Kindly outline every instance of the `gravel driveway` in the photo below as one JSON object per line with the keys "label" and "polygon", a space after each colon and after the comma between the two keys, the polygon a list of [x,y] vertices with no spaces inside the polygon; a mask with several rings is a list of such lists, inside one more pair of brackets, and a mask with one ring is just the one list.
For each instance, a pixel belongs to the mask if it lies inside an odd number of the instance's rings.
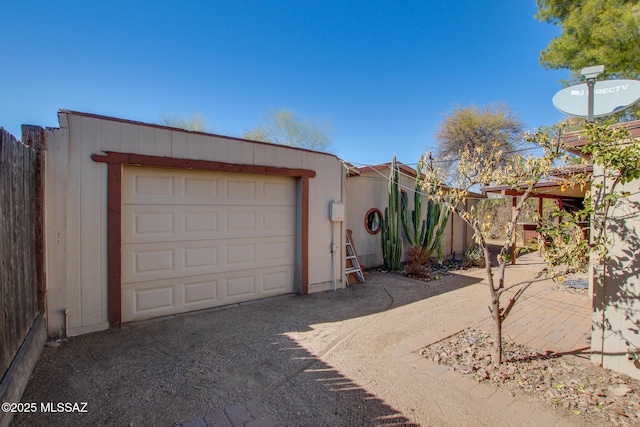
{"label": "gravel driveway", "polygon": [[373,272],[367,274],[367,281],[342,290],[305,296],[288,296],[235,306],[129,325],[122,328],[71,338],[57,347],[46,346],[24,395],[22,402],[87,402],[87,413],[44,413],[20,414],[13,419],[16,426],[79,425],[169,426],[182,424],[234,405],[254,409],[279,425],[294,426],[419,425],[530,425],[526,419],[519,419],[517,414],[474,403],[461,390],[417,370],[392,354],[394,345],[435,330],[444,331],[460,319],[480,310],[486,311],[487,290],[480,282],[484,272],[477,270],[427,283],[409,280],[399,276]]}

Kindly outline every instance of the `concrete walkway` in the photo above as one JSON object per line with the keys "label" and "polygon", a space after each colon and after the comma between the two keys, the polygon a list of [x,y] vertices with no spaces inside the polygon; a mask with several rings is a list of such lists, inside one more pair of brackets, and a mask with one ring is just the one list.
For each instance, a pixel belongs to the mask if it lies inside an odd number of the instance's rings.
{"label": "concrete walkway", "polygon": [[[503,337],[542,352],[549,351],[556,353],[580,363],[589,363],[591,331],[591,301],[587,295],[562,289],[562,285],[554,285],[550,280],[531,284],[503,325]],[[417,370],[427,372],[444,382],[453,384],[462,391],[498,411],[513,409],[522,417],[529,419],[532,425],[568,425],[570,421],[559,417],[549,411],[513,397],[507,392],[475,381],[457,373],[445,366],[436,364],[419,356],[416,351],[445,339],[467,328],[480,328],[492,334],[493,325],[487,309],[483,312],[479,311],[445,329],[428,333],[423,336],[408,340],[395,346],[394,354]],[[536,254],[532,253],[519,257],[517,266],[511,266],[509,272],[511,277],[526,277],[544,267]]]}
{"label": "concrete walkway", "polygon": [[[122,328],[73,338],[59,347],[47,347],[21,401],[26,402],[88,402],[88,414],[48,413],[19,414],[13,419],[16,426],[62,425],[285,426],[428,426],[432,425],[469,426],[485,425],[498,426],[578,425],[577,419],[558,413],[539,402],[514,397],[504,391],[477,382],[419,356],[415,351],[469,327],[490,328],[487,308],[488,292],[482,282],[484,270],[473,270],[425,283],[389,274],[367,273],[367,282],[343,290],[302,297],[285,297],[127,326]],[[505,323],[504,336],[540,349],[564,352],[586,362],[590,331],[590,300],[585,296],[556,289],[556,285],[547,281],[533,284]],[[530,277],[541,267],[533,256],[528,263],[524,257],[508,273],[510,278]]]}
{"label": "concrete walkway", "polygon": [[[503,325],[503,331],[505,338],[541,351],[551,351],[584,363],[589,363],[589,355],[591,332],[591,302],[584,294],[567,291],[549,281],[534,283],[527,290]],[[485,384],[477,382],[446,367],[432,362],[418,355],[417,351],[451,336],[467,328],[479,328],[491,333],[493,325],[487,310],[480,310],[439,330],[430,331],[423,335],[393,345],[389,352],[400,362],[410,366],[421,374],[430,377],[434,383],[451,385],[467,396],[467,404],[474,406],[481,405],[493,410],[517,415],[513,425],[526,420],[524,424],[552,426],[571,425],[570,421],[558,416],[546,408],[515,398],[507,392]],[[272,427],[284,425],[272,417],[262,415],[259,410],[254,413],[234,405],[214,411],[204,417],[185,422],[181,427],[244,426],[248,427],[257,426]],[[521,278],[531,276],[544,267],[536,253],[520,256],[517,266],[510,267],[509,275]],[[412,425],[408,419],[402,419],[398,425]],[[379,274],[368,280],[385,280]],[[483,276],[484,272],[476,271],[472,274]],[[234,416],[239,410],[245,417]]]}

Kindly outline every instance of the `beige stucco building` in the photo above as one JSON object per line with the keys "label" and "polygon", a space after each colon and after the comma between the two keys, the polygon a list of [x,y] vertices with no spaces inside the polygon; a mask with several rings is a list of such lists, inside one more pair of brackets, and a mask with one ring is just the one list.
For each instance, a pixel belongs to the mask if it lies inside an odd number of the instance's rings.
{"label": "beige stucco building", "polygon": [[[619,190],[628,192],[629,197],[619,202],[611,211],[606,234],[610,239],[609,260],[601,264],[593,259],[593,266],[590,272],[590,286],[593,302],[593,321],[591,345],[591,362],[616,371],[624,373],[636,378],[640,378],[640,180],[635,180],[623,185]],[[596,200],[599,196],[598,185],[605,180],[601,166],[593,165],[593,174],[592,187]],[[621,124],[629,130],[632,138],[640,139],[640,120]],[[579,149],[587,142],[576,132],[567,136],[567,142]]]}
{"label": "beige stucco building", "polygon": [[[639,180],[623,185],[621,191],[628,191],[631,195],[627,200],[612,209],[607,230],[611,243],[609,254],[610,258],[603,264],[596,264],[590,276],[591,286],[593,290],[593,328],[591,344],[592,361],[606,368],[627,374],[640,379],[640,185]],[[601,183],[601,169],[594,165],[594,183]]]}
{"label": "beige stucco building", "polygon": [[[124,322],[174,314],[294,292],[302,294],[343,287],[345,222],[340,217],[330,220],[330,203],[343,202],[345,173],[342,163],[335,155],[288,147],[183,130],[78,112],[59,111],[59,128],[46,130],[46,247],[48,335],[75,335],[104,329]],[[332,249],[335,245],[336,266],[334,270]]]}
{"label": "beige stucco building", "polygon": [[[360,263],[366,267],[375,267],[383,264],[380,230],[371,230],[371,222],[376,214],[383,216],[388,203],[388,180],[390,169],[390,164],[377,165],[358,168],[350,167],[345,187],[347,204],[346,224],[348,229],[352,230],[353,240],[357,250]],[[443,237],[443,257],[461,259],[467,248],[473,244],[473,231],[456,215],[450,215]],[[399,162],[401,191],[406,192],[409,212],[414,210],[415,170]],[[475,203],[484,196],[474,193],[466,203],[470,204]],[[403,260],[406,260],[409,246],[405,237],[404,241]],[[423,217],[426,217],[427,196],[423,196]]]}
{"label": "beige stucco building", "polygon": [[[46,129],[45,206],[46,234],[47,316],[49,337],[76,335],[106,329],[123,323],[249,301],[289,293],[304,294],[346,287],[345,234],[350,228],[361,266],[372,267],[382,265],[380,235],[366,221],[375,210],[379,213],[374,222],[380,221],[388,200],[388,165],[356,169],[331,154],[180,129],[61,109],[58,128]],[[472,234],[458,217],[451,215],[443,239],[443,256],[460,258],[472,241]],[[413,209],[414,169],[402,165],[402,189],[408,193],[409,210]]]}

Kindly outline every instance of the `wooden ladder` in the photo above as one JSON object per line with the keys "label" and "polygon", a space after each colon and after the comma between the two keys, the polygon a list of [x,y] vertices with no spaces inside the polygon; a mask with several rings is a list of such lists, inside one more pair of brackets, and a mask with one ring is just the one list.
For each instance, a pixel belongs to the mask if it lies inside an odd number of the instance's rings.
{"label": "wooden ladder", "polygon": [[346,285],[349,286],[349,275],[352,273],[359,282],[366,282],[358,259],[357,254],[355,247],[352,242],[352,230],[347,230],[346,237],[346,263],[347,261],[346,270]]}

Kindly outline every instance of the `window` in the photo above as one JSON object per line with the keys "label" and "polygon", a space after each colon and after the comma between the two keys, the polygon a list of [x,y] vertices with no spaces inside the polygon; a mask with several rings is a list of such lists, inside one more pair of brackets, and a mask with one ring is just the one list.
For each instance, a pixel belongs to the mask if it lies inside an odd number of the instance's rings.
{"label": "window", "polygon": [[368,233],[375,235],[381,231],[382,222],[383,216],[382,218],[382,213],[378,208],[373,208],[366,212],[364,222],[365,228]]}

